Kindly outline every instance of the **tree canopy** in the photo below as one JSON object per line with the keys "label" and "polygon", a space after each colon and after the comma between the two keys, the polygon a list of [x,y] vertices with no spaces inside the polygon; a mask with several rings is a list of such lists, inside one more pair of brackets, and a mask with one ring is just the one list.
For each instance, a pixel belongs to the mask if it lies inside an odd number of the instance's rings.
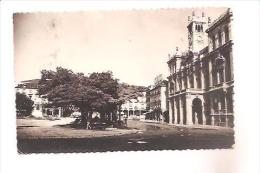
{"label": "tree canopy", "polygon": [[34,102],[28,97],[25,94],[19,93],[17,91],[16,96],[16,105],[17,115],[22,116],[28,116],[32,113],[33,107]]}
{"label": "tree canopy", "polygon": [[114,78],[112,72],[93,73],[86,77],[83,73],[75,73],[71,70],[60,67],[57,67],[56,71],[46,70],[41,70],[41,79],[39,83],[39,94],[46,95],[48,99],[52,104],[57,105],[74,105],[79,108],[83,118],[89,112],[95,111],[104,112],[113,112],[116,108],[118,96],[118,80]]}

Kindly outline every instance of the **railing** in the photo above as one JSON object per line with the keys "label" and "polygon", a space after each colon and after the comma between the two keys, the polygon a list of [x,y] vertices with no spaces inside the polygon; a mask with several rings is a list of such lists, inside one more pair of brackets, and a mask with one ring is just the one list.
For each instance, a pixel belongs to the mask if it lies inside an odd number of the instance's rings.
{"label": "railing", "polygon": [[212,115],[214,116],[217,115],[226,115],[231,114],[227,112],[227,109],[222,109],[220,110],[214,111]]}

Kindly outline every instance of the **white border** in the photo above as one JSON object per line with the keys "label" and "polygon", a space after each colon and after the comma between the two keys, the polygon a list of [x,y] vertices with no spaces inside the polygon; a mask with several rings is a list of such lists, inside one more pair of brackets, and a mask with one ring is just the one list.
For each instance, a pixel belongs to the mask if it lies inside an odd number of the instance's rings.
{"label": "white border", "polygon": [[[210,173],[221,173],[226,172],[230,173],[259,172],[259,108],[259,30],[259,2],[255,1],[233,2],[235,1],[215,2],[200,1],[182,2],[164,1],[136,2],[130,1],[122,2],[116,1],[112,2],[104,1],[90,2],[76,1],[39,1],[35,2],[31,1],[12,1],[10,2],[2,2],[1,11],[1,76],[0,80],[1,84],[1,117],[0,121],[1,135],[1,155],[0,172],[24,172],[28,173],[33,172],[41,173],[52,172],[77,172],[81,171],[86,172],[157,172],[186,172],[199,173],[203,172]],[[234,150],[204,150],[166,151],[132,152],[96,153],[84,154],[61,154],[27,155],[19,156],[16,152],[16,147],[14,99],[14,85],[12,31],[12,12],[50,11],[62,11],[91,10],[104,9],[108,10],[127,9],[135,9],[191,7],[200,7],[202,6],[227,6],[232,8],[234,15],[234,55],[235,85],[236,137],[236,145]]]}

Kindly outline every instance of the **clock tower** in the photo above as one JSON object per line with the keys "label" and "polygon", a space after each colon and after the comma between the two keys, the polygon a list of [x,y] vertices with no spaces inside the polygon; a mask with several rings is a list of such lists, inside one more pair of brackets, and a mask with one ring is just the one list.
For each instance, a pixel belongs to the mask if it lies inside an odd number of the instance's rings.
{"label": "clock tower", "polygon": [[197,53],[209,44],[208,43],[207,33],[205,32],[210,22],[210,18],[206,19],[205,15],[204,17],[204,13],[203,11],[201,16],[195,16],[195,14],[196,13],[192,12],[192,16],[188,16],[188,27],[187,25],[188,33],[188,47],[189,51],[193,51],[191,52]]}

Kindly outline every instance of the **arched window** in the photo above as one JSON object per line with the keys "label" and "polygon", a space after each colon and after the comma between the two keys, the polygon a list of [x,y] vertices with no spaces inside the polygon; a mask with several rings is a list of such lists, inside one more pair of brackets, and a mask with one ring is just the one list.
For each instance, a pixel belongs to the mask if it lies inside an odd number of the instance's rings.
{"label": "arched window", "polygon": [[217,79],[215,80],[217,80],[217,84],[225,82],[224,81],[224,68],[225,58],[223,56],[219,55],[215,60],[216,70]]}

